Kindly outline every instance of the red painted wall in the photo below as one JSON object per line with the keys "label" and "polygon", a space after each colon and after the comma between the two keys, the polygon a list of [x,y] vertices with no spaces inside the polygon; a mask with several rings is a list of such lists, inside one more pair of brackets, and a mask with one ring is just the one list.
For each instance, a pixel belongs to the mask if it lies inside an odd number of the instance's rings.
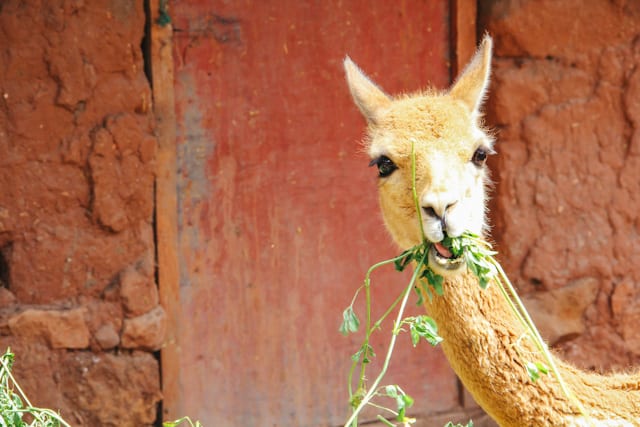
{"label": "red painted wall", "polygon": [[[391,93],[417,89],[430,82],[441,88],[449,84],[449,48],[448,5],[443,2],[278,2],[176,2],[172,2],[178,154],[178,204],[181,317],[179,321],[179,399],[164,402],[168,414],[188,414],[210,425],[334,425],[343,422],[347,413],[347,376],[351,355],[358,349],[361,337],[344,338],[337,333],[342,311],[349,303],[370,264],[397,254],[383,226],[376,199],[375,171],[366,168],[368,160],[360,151],[359,141],[365,125],[350,98],[343,76],[342,61],[347,53]],[[416,412],[441,411],[458,407],[457,383],[440,351],[425,347],[413,350],[408,337],[402,340],[388,382],[402,384],[418,401]],[[408,279],[390,271],[376,279],[374,296],[378,314],[385,309]],[[373,342],[382,360],[391,324]]]}

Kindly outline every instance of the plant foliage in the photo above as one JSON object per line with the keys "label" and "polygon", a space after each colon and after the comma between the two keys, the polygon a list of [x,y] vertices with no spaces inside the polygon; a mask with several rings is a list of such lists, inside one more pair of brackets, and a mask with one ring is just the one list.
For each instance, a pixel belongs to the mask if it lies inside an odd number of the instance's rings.
{"label": "plant foliage", "polygon": [[[15,358],[9,347],[4,354],[0,358],[0,427],[71,427],[58,413],[50,409],[38,408],[33,406],[11,373]],[[164,422],[162,427],[176,427],[185,422],[191,427],[203,427],[199,421],[193,422],[188,416],[175,421]]]}
{"label": "plant foliage", "polygon": [[[33,406],[16,381],[11,372],[15,357],[9,348],[0,358],[0,427],[58,427],[63,426],[70,427],[68,423],[63,420],[59,414],[49,409],[38,408]],[[31,421],[24,420],[31,417]]]}

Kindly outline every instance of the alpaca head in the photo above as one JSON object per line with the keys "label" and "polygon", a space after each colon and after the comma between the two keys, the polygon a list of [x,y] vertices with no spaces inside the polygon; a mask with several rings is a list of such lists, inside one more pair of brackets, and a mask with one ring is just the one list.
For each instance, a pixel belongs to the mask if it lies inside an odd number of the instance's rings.
{"label": "alpaca head", "polygon": [[[474,58],[449,90],[442,93],[428,91],[396,97],[389,97],[377,86],[347,57],[344,63],[349,87],[355,102],[368,122],[367,151],[371,158],[371,165],[377,167],[379,176],[379,197],[385,223],[396,243],[407,249],[422,242],[420,216],[425,238],[434,243],[440,242],[445,236],[456,237],[466,231],[481,234],[486,226],[485,216],[487,172],[484,160],[492,151],[492,139],[482,128],[480,109],[489,80],[492,40],[486,36]],[[429,260],[430,266],[439,273],[453,273],[462,267],[462,261],[451,259],[441,245],[433,245]],[[413,194],[413,157],[415,157],[415,185],[420,212],[419,216]]]}

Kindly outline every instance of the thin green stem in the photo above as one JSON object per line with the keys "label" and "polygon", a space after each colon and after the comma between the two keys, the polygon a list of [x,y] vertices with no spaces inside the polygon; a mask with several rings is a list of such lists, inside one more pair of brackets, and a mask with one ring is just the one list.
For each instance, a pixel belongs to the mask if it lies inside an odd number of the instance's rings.
{"label": "thin green stem", "polygon": [[366,379],[365,373],[366,369],[366,364],[364,361],[368,358],[369,348],[369,340],[372,333],[371,326],[371,301],[370,278],[370,273],[372,270],[370,269],[367,273],[365,280],[366,321],[365,322],[365,344],[363,348],[363,364],[362,362],[360,375],[358,383],[358,391],[364,387],[364,383]]}
{"label": "thin green stem", "polygon": [[421,239],[425,240],[425,235],[423,225],[421,210],[416,187],[416,169],[415,146],[415,140],[411,139],[411,159],[412,181],[412,193],[419,222],[420,231]]}
{"label": "thin green stem", "polygon": [[[393,416],[397,417],[398,413],[395,411],[391,409],[375,403],[371,402],[369,402],[369,405],[382,411],[388,412],[392,414]],[[381,415],[378,416],[381,417]]]}
{"label": "thin green stem", "polygon": [[386,318],[395,308],[401,301],[404,297],[404,294],[400,294],[396,299],[387,309],[383,314],[374,324],[372,328],[374,330],[380,327],[382,323]]}
{"label": "thin green stem", "polygon": [[28,407],[32,406],[30,402],[26,396],[13,376],[8,366],[5,362],[3,358],[0,358],[0,362],[2,365],[2,367],[6,373],[7,376],[11,381],[13,383],[19,394],[24,400],[26,405]]}
{"label": "thin green stem", "polygon": [[379,415],[378,414],[377,419],[384,424],[389,427],[396,427],[396,426],[381,415]]}
{"label": "thin green stem", "polygon": [[357,366],[358,361],[352,361],[348,376],[348,381],[349,401],[351,402],[353,398],[353,389],[352,387],[353,375]]}
{"label": "thin green stem", "polygon": [[[362,399],[345,424],[345,427],[351,426],[353,422],[375,394],[378,387],[387,370],[394,349],[398,334],[394,333],[391,338],[389,346],[381,371],[374,381],[372,385]],[[409,284],[403,291],[401,305],[399,309],[395,324],[399,325],[403,317],[410,292],[414,285],[420,273],[425,262],[426,255],[419,262],[415,269]]]}
{"label": "thin green stem", "polygon": [[389,427],[396,427],[396,426],[381,415],[379,415],[378,414],[377,419],[384,424]]}
{"label": "thin green stem", "polygon": [[194,422],[187,416],[186,416],[176,420],[162,423],[163,427],[174,427],[178,426],[184,422],[187,422],[189,426],[194,427],[202,427],[202,424],[197,419],[194,425]]}
{"label": "thin green stem", "polygon": [[[21,413],[30,413],[37,421],[44,422],[41,415],[47,415],[59,422],[62,426],[70,427],[70,425],[56,413],[51,410],[38,408],[33,406],[13,376],[3,357],[0,357],[0,364],[2,365],[2,369],[17,391],[19,396],[25,403],[26,408],[21,409],[14,406],[14,412]],[[9,399],[13,403],[13,399]]]}
{"label": "thin green stem", "polygon": [[507,302],[512,311],[517,318],[520,323],[525,327],[525,331],[529,329],[525,320],[520,313],[512,299],[509,295],[506,289],[500,276],[497,276],[495,281],[497,284],[504,298]]}
{"label": "thin green stem", "polygon": [[[398,297],[391,307],[387,310],[379,320],[371,328],[371,310],[370,277],[375,270],[386,265],[394,263],[405,257],[404,253],[393,258],[376,263],[369,268],[365,276],[364,283],[356,292],[351,302],[351,306],[353,306],[356,298],[361,289],[365,288],[366,319],[365,322],[365,338],[362,346],[363,352],[362,356],[363,360],[370,356],[368,344],[372,333],[397,304],[401,297]],[[349,401],[353,399],[353,375],[360,360],[354,360],[351,365],[348,378]],[[362,363],[359,377],[357,390],[363,389],[366,378],[366,363]]]}
{"label": "thin green stem", "polygon": [[509,301],[514,312],[525,327],[533,336],[533,340],[538,349],[544,356],[562,391],[569,400],[572,401],[582,416],[591,422],[590,418],[582,404],[569,389],[561,375],[553,357],[531,318],[511,282],[499,263],[492,257],[488,257],[490,261],[497,270],[500,278],[499,283],[504,292],[502,284],[506,284],[508,290],[512,298],[505,294],[505,298]]}

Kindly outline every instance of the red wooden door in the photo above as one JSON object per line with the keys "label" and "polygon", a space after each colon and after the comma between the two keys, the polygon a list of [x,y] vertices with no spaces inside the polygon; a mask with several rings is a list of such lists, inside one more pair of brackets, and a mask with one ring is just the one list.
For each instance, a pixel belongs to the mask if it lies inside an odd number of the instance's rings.
{"label": "red wooden door", "polygon": [[[365,125],[350,98],[343,76],[342,61],[347,53],[390,93],[417,88],[429,82],[442,88],[449,83],[449,44],[448,3],[439,1],[351,2],[295,1],[174,1],[170,2],[174,31],[175,100],[178,174],[178,234],[180,315],[176,319],[178,362],[163,369],[176,372],[176,388],[164,402],[167,417],[190,414],[208,426],[321,426],[342,424],[348,411],[346,381],[351,355],[358,349],[361,337],[342,337],[337,331],[343,309],[347,306],[370,264],[397,254],[383,227],[377,204],[375,176],[359,146]],[[444,410],[457,405],[457,384],[440,351],[424,346],[412,350],[408,337],[401,340],[387,382],[398,383],[417,400],[416,412]],[[380,313],[400,291],[408,279],[390,271],[377,276],[374,295]],[[380,356],[385,352],[390,324],[373,341]]]}

